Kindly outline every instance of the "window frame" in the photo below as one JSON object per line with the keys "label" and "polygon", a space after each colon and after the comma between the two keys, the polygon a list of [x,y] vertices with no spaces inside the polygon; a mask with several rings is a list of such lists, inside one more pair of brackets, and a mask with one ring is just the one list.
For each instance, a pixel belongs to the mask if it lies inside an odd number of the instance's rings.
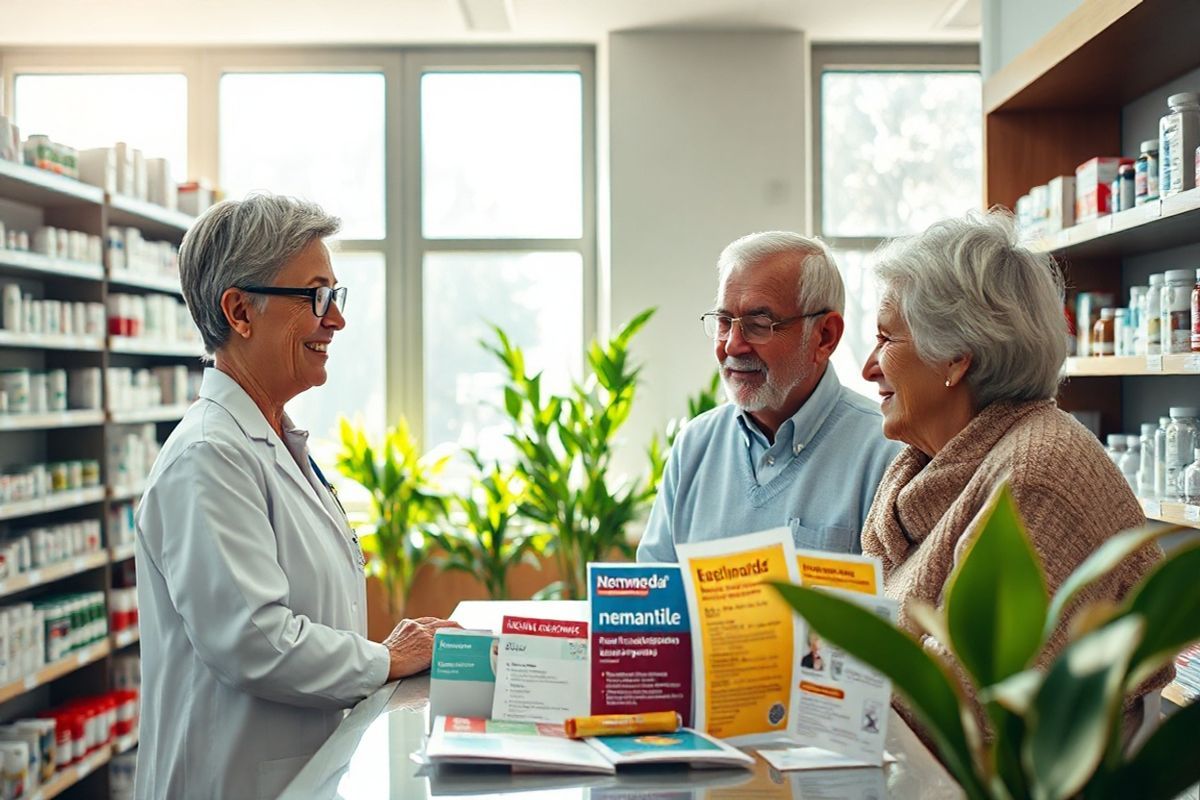
{"label": "window frame", "polygon": [[[13,114],[15,77],[19,74],[180,73],[187,79],[187,176],[202,176],[216,184],[219,168],[219,86],[222,75],[237,72],[378,72],[384,75],[385,226],[383,239],[338,239],[341,252],[381,252],[384,258],[387,283],[385,425],[392,424],[402,415],[409,419],[419,442],[425,438],[424,396],[422,262],[427,251],[568,251],[581,253],[583,265],[582,341],[585,347],[598,331],[601,302],[597,236],[597,129],[596,54],[594,46],[530,47],[263,47],[177,48],[154,47],[42,48],[21,47],[0,49],[0,90],[6,115]],[[424,239],[421,230],[420,75],[431,68],[440,71],[579,71],[582,83],[583,223],[579,239]],[[587,349],[578,354],[582,364]]]}
{"label": "window frame", "polygon": [[822,160],[822,89],[824,72],[831,71],[897,72],[980,72],[979,46],[971,44],[934,45],[813,44],[810,51],[811,147],[813,171],[810,227],[834,250],[872,250],[891,237],[884,236],[864,237],[826,236],[823,230],[823,202],[824,164]]}

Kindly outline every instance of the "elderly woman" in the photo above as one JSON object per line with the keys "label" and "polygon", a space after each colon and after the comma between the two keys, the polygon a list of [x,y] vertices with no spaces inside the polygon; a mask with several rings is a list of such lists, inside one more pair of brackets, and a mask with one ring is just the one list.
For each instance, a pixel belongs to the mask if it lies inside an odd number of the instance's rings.
{"label": "elderly woman", "polygon": [[[920,235],[898,241],[883,252],[875,269],[881,285],[877,344],[864,366],[863,377],[878,384],[885,436],[908,444],[885,473],[863,529],[863,553],[882,559],[886,594],[902,602],[901,625],[919,634],[902,601],[917,599],[939,606],[943,587],[986,501],[1006,479],[1043,565],[1051,593],[1110,535],[1145,522],[1138,502],[1094,435],[1056,406],[1054,399],[1067,349],[1061,277],[1050,259],[1017,246],[1011,216],[994,213],[939,222]],[[1088,600],[1121,598],[1153,565],[1158,552],[1148,547],[1127,560],[1110,578],[1090,590]],[[1066,642],[1066,630],[1060,627],[1039,660],[1045,665]],[[1139,718],[1140,704],[1130,702],[1130,723]]]}
{"label": "elderly woman", "polygon": [[136,793],[139,798],[274,798],[332,732],[346,709],[389,681],[427,668],[434,630],[448,623],[430,618],[402,621],[382,644],[367,641],[363,553],[333,493],[306,449],[307,433],[294,427],[283,408],[293,396],[326,382],[330,343],[344,324],[345,288],[338,287],[324,241],[340,224],[313,205],[281,197],[262,195],[215,205],[196,222],[180,248],[183,296],[216,366],[205,371],[200,396],[166,442],[152,470],[137,517],[137,583],[141,616],[142,711]]}

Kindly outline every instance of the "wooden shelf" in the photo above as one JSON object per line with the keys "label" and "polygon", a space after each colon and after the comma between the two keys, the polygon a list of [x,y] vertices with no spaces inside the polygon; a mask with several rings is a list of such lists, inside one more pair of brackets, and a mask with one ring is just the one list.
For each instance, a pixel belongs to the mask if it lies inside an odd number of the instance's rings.
{"label": "wooden shelf", "polygon": [[1200,187],[1165,198],[1153,201],[1129,210],[1091,220],[1064,230],[1053,236],[1030,243],[1030,249],[1066,257],[1083,258],[1115,258],[1190,244],[1197,240],[1197,231],[1200,226]]}
{"label": "wooden shelf", "polygon": [[55,772],[53,776],[30,796],[28,800],[49,800],[60,795],[68,789],[81,781],[93,772],[110,761],[114,754],[114,745],[103,745],[78,763]]}
{"label": "wooden shelf", "polygon": [[[983,88],[984,113],[1015,111],[1118,108],[1194,68],[1198,60],[1194,38],[1186,34],[1200,29],[1200,6],[1192,0],[1090,0],[1079,5],[1045,36],[986,81]],[[1164,30],[1168,20],[1172,34]]]}
{"label": "wooden shelf", "polygon": [[58,492],[43,498],[0,505],[0,520],[12,519],[78,507],[103,501],[105,494],[105,487],[92,487],[79,490]]}
{"label": "wooden shelf", "polygon": [[0,414],[0,431],[51,429],[102,425],[105,420],[105,411],[88,409],[36,414]]}
{"label": "wooden shelf", "polygon": [[80,574],[102,566],[110,561],[107,552],[100,551],[70,559],[61,563],[35,569],[12,577],[0,582],[0,597],[5,597],[24,590],[48,584],[58,580]]}
{"label": "wooden shelf", "polygon": [[101,265],[86,263],[54,258],[37,253],[4,249],[0,244],[0,272],[26,274],[48,277],[98,281],[104,280],[104,271]]}
{"label": "wooden shelf", "polygon": [[98,352],[104,350],[104,339],[100,337],[39,335],[22,333],[16,333],[9,331],[0,331],[0,347],[66,350],[85,352]]}
{"label": "wooden shelf", "polygon": [[143,201],[120,195],[108,195],[108,224],[124,227],[134,227],[139,229],[147,239],[169,239],[177,242],[193,223],[195,219],[187,214]]}
{"label": "wooden shelf", "polygon": [[1139,502],[1147,519],[1200,529],[1200,506],[1187,504],[1180,502],[1150,500],[1139,498]]}
{"label": "wooden shelf", "polygon": [[1181,708],[1195,702],[1196,698],[1188,698],[1183,687],[1173,680],[1170,684],[1163,688],[1161,692],[1163,699]]}
{"label": "wooden shelf", "polygon": [[118,353],[171,357],[194,357],[199,359],[203,352],[203,345],[199,343],[188,344],[158,341],[136,337],[112,336],[108,338],[110,352]]}
{"label": "wooden shelf", "polygon": [[109,412],[109,421],[114,424],[131,424],[153,422],[179,421],[183,417],[190,405],[176,405],[139,409],[116,411]]}
{"label": "wooden shelf", "polygon": [[112,651],[108,639],[103,639],[89,645],[70,655],[46,666],[23,679],[0,685],[0,704],[38,687],[54,681],[105,657]]}
{"label": "wooden shelf", "polygon": [[111,647],[114,651],[122,649],[131,645],[139,641],[140,637],[140,632],[137,627],[110,634]]}
{"label": "wooden shelf", "polygon": [[112,745],[114,755],[118,755],[128,751],[137,745],[139,735],[137,726],[135,725],[133,732],[125,736],[116,738]]}
{"label": "wooden shelf", "polygon": [[111,548],[110,551],[109,560],[114,564],[135,557],[135,542],[130,542],[124,543]]}
{"label": "wooden shelf", "polygon": [[1068,358],[1065,367],[1065,374],[1072,377],[1148,376],[1163,375],[1193,375],[1200,374],[1200,353],[1188,353],[1157,356],[1132,356],[1072,357]]}
{"label": "wooden shelf", "polygon": [[50,207],[68,205],[89,204],[100,205],[104,196],[100,189],[70,178],[13,162],[0,160],[0,197],[27,204]]}
{"label": "wooden shelf", "polygon": [[182,290],[179,279],[163,276],[141,275],[120,270],[116,270],[109,273],[108,280],[110,284],[119,287],[128,287],[152,290],[182,296]]}

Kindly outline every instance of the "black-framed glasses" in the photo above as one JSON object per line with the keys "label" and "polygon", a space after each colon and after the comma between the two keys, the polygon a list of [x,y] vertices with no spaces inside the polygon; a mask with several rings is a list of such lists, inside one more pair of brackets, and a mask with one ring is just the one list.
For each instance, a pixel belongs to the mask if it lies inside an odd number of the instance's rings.
{"label": "black-framed glasses", "polygon": [[275,287],[247,286],[238,288],[244,291],[260,294],[288,296],[301,296],[311,298],[313,314],[318,317],[325,317],[332,302],[340,312],[344,311],[348,291],[347,287],[334,288],[326,286],[304,288],[300,287]]}
{"label": "black-framed glasses", "polygon": [[734,317],[716,312],[707,312],[700,317],[707,335],[715,341],[727,341],[735,323],[741,328],[743,338],[750,344],[765,344],[771,340],[777,328],[782,327],[803,319],[830,313],[828,309],[777,320],[767,314],[757,314]]}

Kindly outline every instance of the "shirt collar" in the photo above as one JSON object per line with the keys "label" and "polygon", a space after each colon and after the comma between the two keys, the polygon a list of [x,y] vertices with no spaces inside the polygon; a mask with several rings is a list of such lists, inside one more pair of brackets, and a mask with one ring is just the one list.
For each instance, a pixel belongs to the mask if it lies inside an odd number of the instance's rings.
{"label": "shirt collar", "polygon": [[212,401],[227,410],[246,434],[252,438],[273,443],[279,440],[262,412],[245,390],[234,378],[216,368],[209,367],[204,370],[199,396]]}
{"label": "shirt collar", "polygon": [[[827,363],[824,374],[812,393],[792,417],[784,421],[776,433],[775,447],[782,441],[790,441],[792,454],[799,454],[808,444],[832,411],[841,395],[841,386],[832,364]],[[737,419],[748,447],[751,436],[757,438],[764,447],[771,447],[764,434],[744,410],[739,409]]]}

